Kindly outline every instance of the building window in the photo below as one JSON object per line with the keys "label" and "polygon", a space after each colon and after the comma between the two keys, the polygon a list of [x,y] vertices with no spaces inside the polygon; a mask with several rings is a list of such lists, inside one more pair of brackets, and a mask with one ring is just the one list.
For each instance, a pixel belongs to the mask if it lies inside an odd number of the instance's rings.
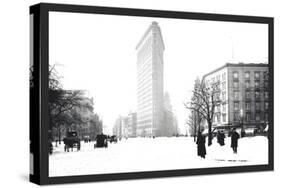
{"label": "building window", "polygon": [[222,76],[222,80],[225,81],[226,79],[226,73],[223,73]]}
{"label": "building window", "polygon": [[216,77],[216,81],[219,82],[220,80],[220,75],[217,75]]}
{"label": "building window", "polygon": [[238,72],[233,72],[233,79],[236,80],[238,79]]}
{"label": "building window", "polygon": [[224,92],[222,92],[222,100],[225,101],[226,99],[226,93]]}
{"label": "building window", "polygon": [[265,121],[268,122],[269,118],[269,117],[268,113],[265,113]]}
{"label": "building window", "polygon": [[265,99],[268,99],[269,97],[269,92],[267,91],[264,92]]}
{"label": "building window", "polygon": [[268,81],[264,81],[264,89],[268,89],[269,85]]}
{"label": "building window", "polygon": [[220,92],[219,94],[218,92],[214,94],[214,99],[217,101],[221,100],[220,99]]}
{"label": "building window", "polygon": [[267,102],[265,102],[265,110],[268,110],[269,108],[269,103]]}
{"label": "building window", "polygon": [[255,119],[256,121],[260,121],[261,120],[260,115],[260,113],[256,113],[255,115]]}
{"label": "building window", "polygon": [[248,71],[249,72],[245,72],[245,79],[250,79],[250,72]]}
{"label": "building window", "polygon": [[246,91],[246,98],[249,99],[250,99],[250,92],[248,91]]}
{"label": "building window", "polygon": [[260,81],[255,81],[255,88],[260,88]]}
{"label": "building window", "polygon": [[248,101],[246,104],[246,110],[249,111],[251,110],[251,105]]}
{"label": "building window", "polygon": [[245,85],[246,89],[249,89],[250,87],[250,81],[245,81]]}
{"label": "building window", "polygon": [[226,90],[226,82],[222,82],[222,90]]}
{"label": "building window", "polygon": [[256,76],[254,76],[256,80],[257,79],[260,79],[260,72],[255,72],[255,74],[254,75]]}
{"label": "building window", "polygon": [[269,76],[267,71],[264,71],[263,74],[264,80],[268,80]]}
{"label": "building window", "polygon": [[216,84],[215,87],[214,85],[215,91],[219,91],[220,89],[220,84]]}
{"label": "building window", "polygon": [[220,106],[216,106],[216,111],[218,112],[222,111],[221,110]]}
{"label": "building window", "polygon": [[220,123],[221,121],[221,117],[219,112],[217,115],[217,122]]}
{"label": "building window", "polygon": [[234,91],[234,100],[238,100],[239,98],[239,92],[238,91]]}
{"label": "building window", "polygon": [[223,122],[226,122],[226,114],[223,114],[222,116]]}
{"label": "building window", "polygon": [[258,99],[260,98],[260,92],[259,91],[255,91],[255,98]]}
{"label": "building window", "polygon": [[236,89],[240,88],[239,87],[239,85],[238,81],[234,81],[233,83],[233,87]]}
{"label": "building window", "polygon": [[239,114],[240,113],[236,112],[234,114],[234,121],[239,121]]}
{"label": "building window", "polygon": [[260,110],[260,104],[261,103],[257,102],[255,104],[255,110],[258,111]]}
{"label": "building window", "polygon": [[246,113],[246,117],[245,118],[247,122],[249,122],[251,117],[250,113]]}
{"label": "building window", "polygon": [[239,110],[239,102],[234,102],[234,110],[237,111]]}
{"label": "building window", "polygon": [[222,108],[223,112],[226,112],[226,104],[222,104]]}

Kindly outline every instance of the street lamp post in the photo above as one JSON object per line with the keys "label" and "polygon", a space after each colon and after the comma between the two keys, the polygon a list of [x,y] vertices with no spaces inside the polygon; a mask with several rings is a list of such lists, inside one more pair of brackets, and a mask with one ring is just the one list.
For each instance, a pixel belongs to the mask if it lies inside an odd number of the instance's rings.
{"label": "street lamp post", "polygon": [[244,113],[243,115],[243,110],[241,107],[240,111],[240,115],[241,127],[241,137],[244,137],[245,136],[245,132],[243,122],[243,117]]}

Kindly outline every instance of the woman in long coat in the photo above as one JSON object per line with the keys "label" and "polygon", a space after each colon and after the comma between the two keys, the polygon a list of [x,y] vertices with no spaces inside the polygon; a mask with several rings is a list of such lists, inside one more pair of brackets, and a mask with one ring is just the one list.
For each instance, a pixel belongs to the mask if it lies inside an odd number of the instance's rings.
{"label": "woman in long coat", "polygon": [[201,156],[199,157],[205,158],[206,153],[205,140],[205,136],[203,136],[201,132],[198,132],[197,143],[196,141],[197,147],[197,152],[198,156]]}
{"label": "woman in long coat", "polygon": [[238,140],[240,136],[239,135],[236,131],[236,130],[234,127],[231,137],[231,148],[232,148],[234,153],[237,154]]}

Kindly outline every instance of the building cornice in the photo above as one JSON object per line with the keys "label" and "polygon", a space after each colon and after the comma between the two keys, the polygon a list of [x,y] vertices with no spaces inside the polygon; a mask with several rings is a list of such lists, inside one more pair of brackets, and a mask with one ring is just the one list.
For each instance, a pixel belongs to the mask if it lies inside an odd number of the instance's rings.
{"label": "building cornice", "polygon": [[204,78],[224,68],[235,67],[242,67],[240,68],[244,67],[242,68],[249,67],[268,67],[269,65],[265,63],[227,63],[222,66],[204,75],[202,80],[206,79]]}

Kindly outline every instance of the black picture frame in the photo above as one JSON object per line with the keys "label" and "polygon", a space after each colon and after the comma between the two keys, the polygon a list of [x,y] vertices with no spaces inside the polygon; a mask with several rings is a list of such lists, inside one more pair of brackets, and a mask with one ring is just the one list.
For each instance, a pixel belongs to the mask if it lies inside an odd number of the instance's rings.
{"label": "black picture frame", "polygon": [[[274,153],[273,149],[274,143],[274,121],[274,79],[274,18],[268,17],[246,16],[237,15],[215,14],[186,12],[155,10],[124,8],[103,7],[95,6],[56,4],[40,3],[30,7],[30,15],[32,15],[32,45],[31,54],[33,66],[33,86],[30,90],[30,138],[31,166],[30,181],[40,185],[47,184],[71,183],[130,179],[153,178],[197,175],[210,174],[234,173],[241,172],[266,171],[270,171],[274,169]],[[48,77],[49,55],[49,17],[48,15],[50,11],[95,14],[120,15],[147,17],[174,18],[182,19],[203,20],[208,20],[228,22],[262,23],[268,25],[268,53],[270,94],[269,111],[269,119],[270,125],[268,133],[269,144],[268,147],[268,165],[258,165],[227,167],[206,168],[196,169],[173,170],[123,173],[88,175],[53,177],[48,177],[48,172],[49,168],[48,163],[48,124],[49,120],[48,115]]]}

